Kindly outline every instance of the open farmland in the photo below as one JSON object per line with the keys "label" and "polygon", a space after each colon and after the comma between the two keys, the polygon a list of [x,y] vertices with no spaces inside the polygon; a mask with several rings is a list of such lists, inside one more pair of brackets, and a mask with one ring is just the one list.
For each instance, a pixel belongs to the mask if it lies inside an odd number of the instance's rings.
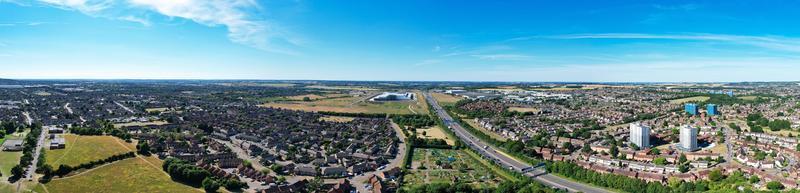
{"label": "open farmland", "polygon": [[452,95],[434,92],[433,91],[432,96],[441,104],[439,105],[446,106],[451,106],[455,104],[457,102],[462,99],[462,98]]}
{"label": "open farmland", "polygon": [[115,155],[136,150],[134,144],[124,142],[115,137],[109,136],[82,136],[70,134],[66,134],[65,137],[66,145],[66,149],[45,150],[46,162],[48,164],[55,168],[62,164],[72,166],[77,166],[79,164],[106,158]]}
{"label": "open farmland", "polygon": [[136,157],[119,161],[90,170],[76,175],[63,178],[58,178],[44,184],[44,189],[48,192],[51,190],[58,190],[58,192],[177,192],[201,192],[200,190],[189,186],[172,181],[168,175],[161,170],[161,161],[154,157]]}
{"label": "open farmland", "polygon": [[427,106],[422,99],[419,98],[414,101],[402,101],[380,102],[369,102],[368,99],[369,96],[362,96],[358,97],[354,96],[347,96],[321,99],[309,101],[278,101],[270,102],[260,105],[263,107],[269,107],[318,112],[321,111],[340,112],[351,113],[377,113],[400,114],[418,114],[427,113]]}

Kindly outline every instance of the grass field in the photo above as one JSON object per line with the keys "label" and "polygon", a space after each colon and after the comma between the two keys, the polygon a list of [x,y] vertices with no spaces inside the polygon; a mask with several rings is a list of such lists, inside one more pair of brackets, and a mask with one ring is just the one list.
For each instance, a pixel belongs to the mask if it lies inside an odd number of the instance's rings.
{"label": "grass field", "polygon": [[282,101],[268,102],[259,106],[308,111],[328,111],[335,112],[358,113],[377,113],[400,114],[423,114],[427,113],[427,106],[420,96],[414,101],[373,102],[369,102],[367,97],[360,97],[350,96],[348,97],[344,97],[328,98],[311,101]]}
{"label": "grass field", "polygon": [[756,96],[739,96],[741,97],[736,97],[743,100],[754,100],[758,97]]}
{"label": "grass field", "polygon": [[50,165],[54,168],[58,168],[59,165],[63,164],[71,166],[76,166],[80,164],[109,157],[115,155],[132,151],[135,151],[135,144],[127,143],[113,136],[82,136],[70,134],[65,134],[66,148],[53,150],[45,149],[45,155],[46,163]]}
{"label": "grass field", "polygon": [[148,113],[155,112],[163,112],[169,110],[169,108],[148,108],[144,110]]}
{"label": "grass field", "polygon": [[690,97],[682,98],[678,99],[670,100],[670,103],[675,104],[681,104],[689,102],[702,102],[710,99],[710,97],[706,96],[696,96],[694,97]]}
{"label": "grass field", "polygon": [[[441,127],[437,126],[435,126],[425,129],[418,129],[416,130],[417,134],[418,137],[428,139],[442,139],[446,141],[448,145],[453,145],[455,144],[454,140],[449,138],[447,134],[443,131]],[[426,135],[421,135],[424,131]]]}
{"label": "grass field", "polygon": [[465,122],[474,128],[475,128],[495,139],[501,141],[506,141],[507,139],[507,138],[496,133],[488,130],[479,125],[474,119],[463,119],[464,123]]}
{"label": "grass field", "polygon": [[354,117],[335,116],[334,116],[324,116],[319,119],[321,120],[335,122],[349,122],[355,119]]}
{"label": "grass field", "polygon": [[114,127],[117,128],[125,127],[130,126],[145,126],[160,125],[164,125],[169,123],[165,121],[151,121],[149,122],[134,122],[128,123],[114,124]]}
{"label": "grass field", "polygon": [[485,165],[463,150],[422,149],[422,148],[414,149],[412,160],[412,169],[404,177],[404,184],[411,186],[426,183],[432,183],[441,182],[448,183],[452,182],[454,177],[457,177],[459,181],[463,182],[470,183],[476,186],[488,185],[493,186],[505,178],[498,175],[490,168]]}
{"label": "grass field", "polygon": [[525,107],[511,107],[507,110],[511,111],[515,111],[524,113],[526,112],[530,112],[537,113],[541,111],[537,108]]}
{"label": "grass field", "polygon": [[[0,151],[0,173],[2,173],[2,177],[0,179],[6,180],[11,174],[10,172],[12,167],[18,164],[22,155],[22,152],[12,152]],[[4,138],[0,139],[0,146],[8,139],[22,139],[23,135],[19,134],[9,135],[4,136]]]}
{"label": "grass field", "polygon": [[454,105],[457,101],[461,100],[463,98],[456,96],[447,94],[439,93],[432,93],[433,98],[437,101],[438,101],[440,105],[445,106],[450,106]]}
{"label": "grass field", "polygon": [[0,151],[0,173],[2,173],[2,179],[6,179],[8,176],[12,176],[10,172],[12,167],[18,164],[22,155],[22,152],[18,151],[19,152],[12,152]]}
{"label": "grass field", "polygon": [[138,158],[130,158],[107,165],[101,166],[92,170],[69,177],[55,179],[44,185],[48,192],[173,192],[177,193],[184,192],[202,192],[201,190],[172,181],[168,175],[161,170],[161,161],[154,157]]}
{"label": "grass field", "polygon": [[795,130],[785,130],[773,131],[768,127],[763,127],[763,131],[768,134],[782,136],[786,137],[790,135],[790,134],[793,136],[800,136],[800,132],[799,132]]}

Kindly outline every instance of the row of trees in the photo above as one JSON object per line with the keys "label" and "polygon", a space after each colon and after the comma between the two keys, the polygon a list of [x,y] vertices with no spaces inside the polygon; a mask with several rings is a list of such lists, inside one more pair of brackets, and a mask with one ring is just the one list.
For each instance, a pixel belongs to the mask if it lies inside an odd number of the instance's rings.
{"label": "row of trees", "polygon": [[410,115],[397,115],[392,117],[392,120],[396,123],[401,126],[406,126],[416,128],[423,128],[432,126],[436,124],[436,122],[428,115],[421,115],[414,114]]}
{"label": "row of trees", "polygon": [[461,182],[449,183],[433,183],[416,185],[407,189],[400,189],[398,193],[566,193],[566,190],[559,190],[550,188],[545,186],[540,183],[530,180],[523,180],[519,181],[503,181],[496,187],[485,187],[477,188],[470,184]]}
{"label": "row of trees", "polygon": [[23,141],[23,154],[18,165],[14,166],[11,171],[12,175],[9,179],[11,181],[15,181],[23,177],[24,173],[24,168],[30,167],[34,158],[33,155],[38,142],[38,138],[40,137],[42,130],[42,123],[34,123],[31,127],[30,132],[26,136]]}
{"label": "row of trees", "polygon": [[383,118],[387,117],[387,114],[377,113],[352,113],[340,112],[320,111],[319,114],[331,116],[341,116],[352,117],[371,118]]}
{"label": "row of trees", "polygon": [[659,193],[668,193],[672,191],[669,187],[664,186],[659,183],[646,182],[642,180],[635,179],[624,176],[612,174],[603,174],[590,170],[588,170],[576,164],[567,162],[554,162],[547,164],[547,171],[553,173],[560,174],[585,183],[588,183],[603,187],[607,187],[621,190],[627,192],[636,192]]}
{"label": "row of trees", "polygon": [[24,125],[13,121],[0,121],[3,124],[0,124],[0,132],[2,132],[6,134],[9,134],[14,133],[24,128]]}
{"label": "row of trees", "polygon": [[246,183],[233,179],[220,179],[212,176],[211,173],[204,169],[177,158],[167,158],[162,165],[162,169],[168,173],[173,180],[193,186],[202,188],[209,192],[214,192],[221,187],[224,187],[229,190],[238,190],[247,187]]}
{"label": "row of trees", "polygon": [[70,132],[74,134],[81,135],[103,135],[105,134],[117,137],[126,141],[130,143],[132,136],[128,133],[121,129],[117,128],[110,122],[106,120],[96,120],[94,127],[73,127],[69,128]]}

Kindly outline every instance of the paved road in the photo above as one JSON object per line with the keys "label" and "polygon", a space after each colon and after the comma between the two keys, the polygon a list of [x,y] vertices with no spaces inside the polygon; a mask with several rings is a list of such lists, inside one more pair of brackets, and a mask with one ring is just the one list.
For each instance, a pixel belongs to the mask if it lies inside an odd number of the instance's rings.
{"label": "paved road", "polygon": [[549,186],[556,188],[568,190],[572,192],[603,193],[611,193],[611,191],[589,185],[568,180],[551,174],[547,174],[541,167],[535,168],[528,164],[519,161],[500,153],[495,150],[488,144],[480,140],[467,131],[450,116],[438,103],[429,92],[425,92],[424,96],[428,102],[434,109],[437,115],[441,118],[445,125],[449,128],[464,142],[471,148],[478,152],[484,157],[489,159],[502,166],[518,172],[521,172],[537,181]]}
{"label": "paved road", "polygon": [[405,143],[407,143],[406,137],[404,135],[401,128],[393,122],[391,122],[391,126],[395,131],[395,133],[400,140],[402,142],[398,144],[398,153],[394,159],[389,160],[389,164],[385,165],[384,169],[370,172],[366,172],[362,175],[355,176],[350,180],[353,185],[359,193],[363,193],[372,192],[372,191],[365,188],[366,183],[363,182],[367,181],[373,175],[378,175],[379,177],[382,172],[390,170],[393,168],[402,166],[403,159],[406,155],[406,147]]}
{"label": "paved road", "polygon": [[38,159],[41,152],[41,150],[45,142],[45,139],[48,132],[48,128],[42,128],[41,131],[40,135],[38,137],[36,146],[34,150],[33,159],[31,163],[31,165],[26,172],[26,178],[30,180],[33,180],[34,175],[37,168]]}

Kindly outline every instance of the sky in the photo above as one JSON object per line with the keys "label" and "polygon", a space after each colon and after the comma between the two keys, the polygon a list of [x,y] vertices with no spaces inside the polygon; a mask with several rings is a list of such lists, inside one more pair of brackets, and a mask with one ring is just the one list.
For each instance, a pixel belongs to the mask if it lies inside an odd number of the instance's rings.
{"label": "sky", "polygon": [[446,81],[532,81],[603,82],[727,82],[750,81],[796,81],[800,78],[800,1],[643,1],[498,1],[414,0],[392,1],[358,0],[341,1],[319,0],[0,0],[0,78],[29,79],[219,79]]}

